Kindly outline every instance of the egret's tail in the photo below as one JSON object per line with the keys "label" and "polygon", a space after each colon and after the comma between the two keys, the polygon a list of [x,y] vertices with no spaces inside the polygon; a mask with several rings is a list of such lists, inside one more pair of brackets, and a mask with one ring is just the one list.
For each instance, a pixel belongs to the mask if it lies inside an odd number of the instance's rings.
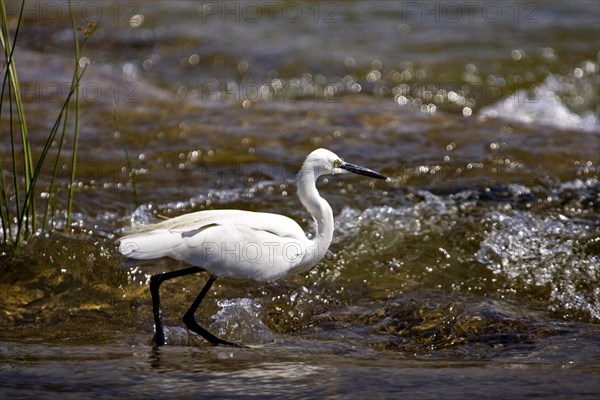
{"label": "egret's tail", "polygon": [[119,252],[123,255],[130,258],[141,260],[154,259],[169,256],[174,248],[181,243],[181,239],[180,235],[176,235],[166,229],[162,229],[140,234],[132,234],[124,237],[119,240]]}

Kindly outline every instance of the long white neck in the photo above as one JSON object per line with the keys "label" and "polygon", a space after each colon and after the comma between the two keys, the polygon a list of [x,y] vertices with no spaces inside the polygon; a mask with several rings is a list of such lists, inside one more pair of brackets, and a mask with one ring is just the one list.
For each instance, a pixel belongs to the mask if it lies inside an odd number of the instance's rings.
{"label": "long white neck", "polygon": [[313,218],[316,224],[316,230],[314,238],[311,241],[311,253],[306,261],[314,265],[323,258],[331,243],[333,236],[334,226],[333,213],[331,208],[327,201],[320,196],[316,187],[316,181],[318,177],[310,166],[304,166],[299,175],[297,184],[298,194],[301,202]]}

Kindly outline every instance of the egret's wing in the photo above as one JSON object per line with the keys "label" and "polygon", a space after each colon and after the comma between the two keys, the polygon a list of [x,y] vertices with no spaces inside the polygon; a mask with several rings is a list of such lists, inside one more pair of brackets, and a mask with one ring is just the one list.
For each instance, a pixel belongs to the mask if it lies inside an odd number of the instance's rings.
{"label": "egret's wing", "polygon": [[271,231],[254,228],[239,223],[212,225],[206,229],[182,236],[182,243],[171,252],[170,257],[201,267],[218,276],[230,276],[240,278],[249,278],[261,281],[276,280],[290,273],[303,259],[308,250],[308,241],[305,236],[300,239],[288,236],[281,236]]}
{"label": "egret's wing", "polygon": [[124,236],[118,240],[119,246],[119,250],[124,256],[136,259],[152,259],[169,256],[172,250],[182,243],[182,234],[201,230],[214,224],[213,220],[217,219],[217,215],[211,211],[202,211],[177,217],[154,224],[143,225],[132,229]]}
{"label": "egret's wing", "polygon": [[240,210],[209,210],[186,214],[154,224],[143,225],[132,229],[120,240],[122,240],[128,237],[137,236],[151,232],[164,229],[179,232],[185,232],[197,230],[212,224],[225,225],[233,223],[247,226],[256,229],[270,231],[280,236],[293,236],[299,238],[305,237],[304,233],[297,223],[288,217],[276,214],[266,213],[252,212]]}

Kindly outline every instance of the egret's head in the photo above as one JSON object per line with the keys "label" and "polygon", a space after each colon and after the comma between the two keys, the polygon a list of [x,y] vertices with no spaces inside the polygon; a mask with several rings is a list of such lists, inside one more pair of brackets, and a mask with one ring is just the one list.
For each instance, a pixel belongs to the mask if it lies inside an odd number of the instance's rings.
{"label": "egret's head", "polygon": [[385,176],[367,168],[348,163],[343,160],[334,153],[326,149],[320,148],[310,153],[304,162],[303,169],[308,168],[313,171],[315,178],[323,175],[334,174],[339,174],[351,172],[357,174],[379,179],[387,179]]}

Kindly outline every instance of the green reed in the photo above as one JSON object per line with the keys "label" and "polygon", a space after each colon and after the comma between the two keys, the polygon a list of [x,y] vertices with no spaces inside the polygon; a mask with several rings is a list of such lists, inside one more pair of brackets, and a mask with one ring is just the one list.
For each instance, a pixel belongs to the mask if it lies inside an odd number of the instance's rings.
{"label": "green reed", "polygon": [[[19,247],[33,234],[37,233],[39,223],[41,232],[47,231],[58,191],[56,182],[59,171],[59,160],[67,142],[68,133],[72,132],[73,139],[70,162],[71,171],[69,181],[67,197],[66,226],[70,226],[74,195],[80,120],[80,95],[79,84],[87,66],[82,60],[83,49],[98,25],[90,22],[84,27],[78,25],[75,11],[72,2],[68,2],[69,15],[74,39],[74,69],[68,93],[52,126],[46,137],[43,148],[36,161],[32,156],[24,104],[21,94],[14,55],[26,1],[22,0],[14,33],[12,37],[9,27],[9,19],[6,11],[5,0],[0,0],[0,18],[2,25],[0,36],[4,58],[2,68],[3,75],[0,93],[0,138],[10,137],[8,157],[0,151],[0,217],[2,225],[2,244]],[[48,168],[47,160],[50,154],[50,148],[58,141],[49,187],[45,188],[45,205],[39,209],[36,203],[36,197],[41,191],[39,179],[43,170]],[[84,40],[79,40],[82,33]],[[8,117],[3,116],[8,111]]]}

